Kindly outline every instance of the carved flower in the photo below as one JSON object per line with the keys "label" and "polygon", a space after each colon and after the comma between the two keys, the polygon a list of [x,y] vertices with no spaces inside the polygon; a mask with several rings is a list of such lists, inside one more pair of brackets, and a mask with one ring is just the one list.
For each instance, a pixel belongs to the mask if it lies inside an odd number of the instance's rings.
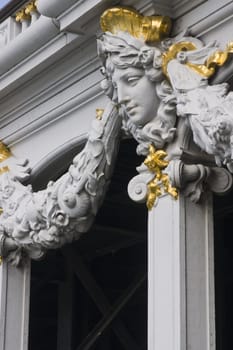
{"label": "carved flower", "polygon": [[154,68],[158,69],[162,67],[162,55],[160,50],[156,48],[154,48],[154,52],[153,65]]}
{"label": "carved flower", "polygon": [[108,79],[103,79],[100,84],[101,88],[108,97],[111,98],[113,97],[114,90],[112,82]]}
{"label": "carved flower", "polygon": [[42,222],[41,223],[38,219],[38,221],[29,221],[30,227],[31,230],[37,232],[43,227]]}
{"label": "carved flower", "polygon": [[36,242],[43,245],[44,247],[49,248],[53,247],[54,249],[57,245],[58,247],[59,239],[59,232],[57,227],[53,225],[49,228],[49,229],[40,231],[36,240]]}
{"label": "carved flower", "polygon": [[169,48],[174,42],[171,38],[168,38],[164,39],[161,43],[161,45],[164,50],[168,50]]}
{"label": "carved flower", "polygon": [[22,248],[18,248],[18,249],[10,251],[4,259],[5,259],[5,261],[13,265],[14,266],[18,266],[22,260],[23,253]]}
{"label": "carved flower", "polygon": [[162,56],[161,51],[157,48],[153,47],[153,48],[147,46],[143,46],[145,47],[142,47],[139,53],[139,60],[143,65],[144,66],[152,66],[157,69],[161,68],[162,64]]}
{"label": "carved flower", "polygon": [[181,51],[177,53],[177,60],[181,63],[183,64],[187,62],[187,53],[185,51]]}
{"label": "carved flower", "polygon": [[89,138],[91,141],[95,140],[99,138],[101,138],[102,135],[104,130],[104,126],[102,122],[101,121],[101,120],[94,119],[92,122],[92,126],[91,130],[89,134]]}
{"label": "carved flower", "polygon": [[10,216],[14,214],[18,206],[18,203],[14,201],[9,201],[4,209],[5,213],[9,215]]}
{"label": "carved flower", "polygon": [[88,180],[85,186],[86,192],[93,196],[95,196],[99,190],[99,188],[101,193],[102,193],[104,184],[105,182],[105,177],[103,173],[99,174],[98,176],[96,172],[92,174],[91,173],[88,177]]}
{"label": "carved flower", "polygon": [[106,70],[106,68],[102,66],[100,69],[101,74],[104,76],[106,76],[107,75]]}
{"label": "carved flower", "polygon": [[9,184],[7,185],[3,188],[3,198],[6,199],[10,198],[14,192],[15,191],[15,187]]}
{"label": "carved flower", "polygon": [[62,197],[63,201],[67,207],[71,209],[75,207],[77,203],[77,196],[76,194],[72,188],[71,186],[69,190],[69,188],[64,192]]}
{"label": "carved flower", "polygon": [[69,222],[69,218],[68,215],[63,212],[64,211],[59,210],[55,212],[54,212],[51,217],[51,221],[54,225],[58,227],[62,227],[67,226]]}
{"label": "carved flower", "polygon": [[144,66],[152,64],[154,56],[154,48],[151,48],[147,46],[143,46],[140,50],[139,55],[138,53],[139,60]]}
{"label": "carved flower", "polygon": [[101,88],[105,91],[111,86],[109,85],[111,85],[109,80],[105,78],[106,79],[103,79],[100,83]]}
{"label": "carved flower", "polygon": [[138,145],[136,149],[136,151],[138,155],[142,155],[146,156],[148,153],[149,148],[150,144],[149,142],[142,142],[139,144]]}

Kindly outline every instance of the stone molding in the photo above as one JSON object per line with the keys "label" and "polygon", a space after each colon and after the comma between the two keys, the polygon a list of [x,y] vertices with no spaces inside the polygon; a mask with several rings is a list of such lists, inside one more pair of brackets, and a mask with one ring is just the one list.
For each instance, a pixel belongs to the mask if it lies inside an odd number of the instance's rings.
{"label": "stone molding", "polygon": [[[37,3],[37,7],[40,13],[45,16],[52,18],[56,18],[57,17],[68,8],[74,4],[78,0],[68,0],[64,1],[58,0],[49,0],[51,1],[43,0],[38,0]],[[79,3],[81,2],[79,1],[78,1]]]}
{"label": "stone molding", "polygon": [[[17,64],[24,59],[30,54],[42,47],[46,43],[54,37],[59,33],[59,23],[53,19],[41,16],[32,26],[19,35],[7,45],[4,47],[2,49],[0,60],[0,73],[1,75]],[[37,40],[34,39],[37,38]]]}

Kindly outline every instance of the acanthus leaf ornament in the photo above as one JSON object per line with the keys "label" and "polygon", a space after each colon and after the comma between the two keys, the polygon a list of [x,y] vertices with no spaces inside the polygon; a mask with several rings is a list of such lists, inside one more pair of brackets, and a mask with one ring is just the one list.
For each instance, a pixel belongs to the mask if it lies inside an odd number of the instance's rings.
{"label": "acanthus leaf ornament", "polygon": [[[18,266],[26,256],[36,260],[42,258],[48,249],[56,249],[67,243],[77,240],[84,232],[88,231],[102,202],[110,180],[118,148],[121,120],[115,107],[110,101],[100,119],[94,119],[87,143],[83,150],[74,159],[67,173],[55,182],[50,181],[44,190],[37,192],[33,192],[31,186],[26,186],[20,183],[14,172],[4,173],[0,178],[0,204],[3,210],[0,220],[0,254],[7,261]],[[8,159],[12,164],[17,161],[13,156]],[[24,165],[21,170],[23,174]]]}

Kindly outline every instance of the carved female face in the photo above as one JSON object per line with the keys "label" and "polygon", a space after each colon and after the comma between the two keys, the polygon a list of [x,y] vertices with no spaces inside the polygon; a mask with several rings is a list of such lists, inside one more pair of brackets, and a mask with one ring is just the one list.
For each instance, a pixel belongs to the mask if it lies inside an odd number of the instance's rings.
{"label": "carved female face", "polygon": [[145,73],[143,69],[134,67],[130,67],[122,69],[115,67],[114,72],[112,76],[112,81],[115,88],[116,88],[117,94],[118,103],[122,105],[131,121],[137,126],[142,127],[153,119],[156,115],[160,100],[156,94],[155,83],[149,80]]}

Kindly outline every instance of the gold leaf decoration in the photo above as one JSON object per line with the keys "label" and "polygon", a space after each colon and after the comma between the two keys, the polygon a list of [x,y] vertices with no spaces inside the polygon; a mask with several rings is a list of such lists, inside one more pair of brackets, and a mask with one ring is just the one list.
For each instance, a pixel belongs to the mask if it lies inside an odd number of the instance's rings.
{"label": "gold leaf decoration", "polygon": [[8,158],[12,155],[10,150],[1,140],[0,143],[0,162],[2,162]]}
{"label": "gold leaf decoration", "polygon": [[165,158],[168,154],[163,150],[156,150],[152,144],[149,149],[149,153],[147,157],[144,162],[144,163],[148,168],[151,172],[155,174],[154,178],[147,185],[148,189],[147,198],[147,207],[150,211],[152,209],[158,197],[159,197],[164,193],[170,194],[173,198],[178,199],[178,192],[176,188],[172,186],[166,173],[163,173],[163,170],[168,166],[169,162]]}
{"label": "gold leaf decoration", "polygon": [[[209,56],[203,64],[196,64],[188,61],[183,63],[198,74],[207,78],[211,77],[215,72],[216,66],[223,66],[228,59],[229,55],[233,53],[233,42],[230,42],[227,46],[225,50],[223,51],[218,50]],[[176,58],[178,53],[183,52],[196,50],[197,48],[194,43],[186,41],[182,42],[179,42],[172,45],[169,48],[163,55],[163,59],[162,68],[164,74],[169,78],[167,70],[168,63],[172,60]]]}
{"label": "gold leaf decoration", "polygon": [[104,109],[100,108],[97,108],[96,111],[96,119],[101,120],[104,112]]}
{"label": "gold leaf decoration", "polygon": [[102,15],[100,21],[101,29],[105,32],[111,32],[113,35],[120,31],[127,32],[138,39],[142,39],[147,42],[155,42],[159,41],[163,38],[168,36],[171,30],[171,21],[169,17],[165,16],[144,16],[139,13],[133,9],[126,8],[122,7],[114,7],[105,11]]}

